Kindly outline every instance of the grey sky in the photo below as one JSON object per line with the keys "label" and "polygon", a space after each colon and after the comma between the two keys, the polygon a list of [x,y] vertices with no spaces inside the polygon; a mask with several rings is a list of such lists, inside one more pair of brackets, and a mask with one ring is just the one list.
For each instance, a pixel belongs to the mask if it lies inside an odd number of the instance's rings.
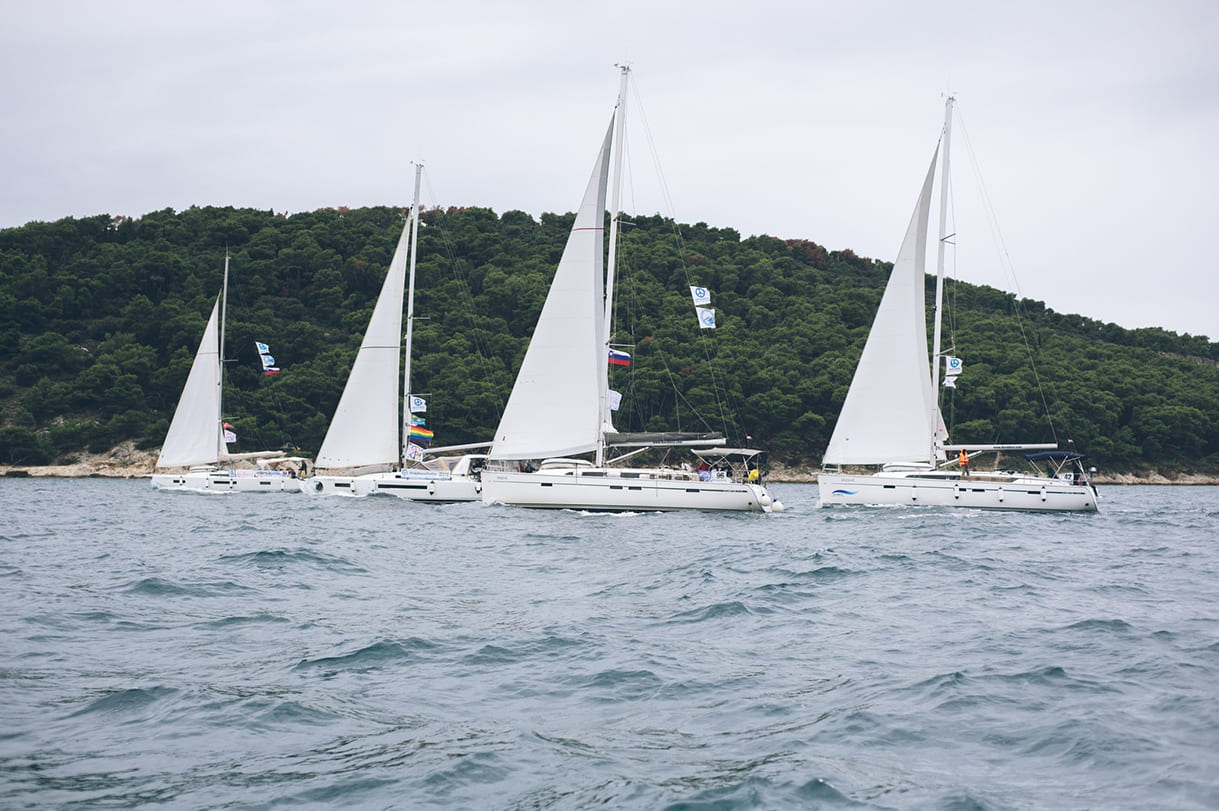
{"label": "grey sky", "polygon": [[1209,2],[776,2],[623,2],[602,7],[576,2],[148,2],[8,3],[0,33],[0,173],[0,227],[102,213],[136,216],[167,207],[234,205],[293,212],[324,207],[409,203],[413,160],[427,164],[428,203],[540,212],[574,210],[616,97],[616,62],[630,61],[637,95],[632,128],[646,121],[672,201],[671,209],[649,189],[646,139],[632,135],[634,210],[822,244],[890,261],[896,252],[939,131],[944,92],[955,92],[968,139],[953,134],[957,189],[976,188],[970,161],[977,161],[1016,281],[999,261],[998,240],[964,190],[956,204],[959,278],[1017,291],[1052,307],[1129,327],[1158,326],[1219,340],[1219,282],[1209,241],[1219,214],[1219,5]]}

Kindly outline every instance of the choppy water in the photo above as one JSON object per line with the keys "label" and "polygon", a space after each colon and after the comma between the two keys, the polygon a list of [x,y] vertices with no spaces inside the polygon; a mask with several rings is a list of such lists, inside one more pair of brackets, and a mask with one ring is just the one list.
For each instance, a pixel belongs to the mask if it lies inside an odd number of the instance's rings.
{"label": "choppy water", "polygon": [[4,480],[0,490],[0,807],[332,808],[1154,808],[1219,808],[1219,487],[1109,487],[1098,515],[1021,515],[926,509],[817,509],[814,486],[774,486],[789,510],[781,515],[591,515],[280,495],[195,496],[152,492],[146,481]]}

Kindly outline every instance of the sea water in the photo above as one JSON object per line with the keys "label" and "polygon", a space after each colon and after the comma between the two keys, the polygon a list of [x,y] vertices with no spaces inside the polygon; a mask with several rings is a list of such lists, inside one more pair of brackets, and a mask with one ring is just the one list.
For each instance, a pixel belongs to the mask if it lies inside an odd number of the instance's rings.
{"label": "sea water", "polygon": [[1219,487],[1106,487],[1096,515],[991,513],[932,508],[819,508],[814,485],[773,485],[788,510],[781,514],[592,514],[273,494],[194,495],[153,491],[146,480],[0,480],[0,808],[678,808],[1219,809]]}

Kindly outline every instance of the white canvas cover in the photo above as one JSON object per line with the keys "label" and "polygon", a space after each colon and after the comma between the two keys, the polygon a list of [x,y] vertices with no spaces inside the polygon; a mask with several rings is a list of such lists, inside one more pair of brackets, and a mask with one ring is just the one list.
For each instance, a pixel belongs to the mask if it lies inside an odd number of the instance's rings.
{"label": "white canvas cover", "polygon": [[399,462],[399,372],[401,352],[403,309],[410,226],[409,220],[403,229],[363,340],[335,413],[318,454],[316,466],[323,469],[340,469],[368,465]]}
{"label": "white canvas cover", "polygon": [[221,406],[221,367],[219,353],[219,332],[218,328],[220,300],[218,296],[211,313],[157,462],[156,467],[183,467],[215,463],[220,456]]}
{"label": "white canvas cover", "polygon": [[603,331],[604,281],[604,230],[605,204],[612,130],[607,133],[596,160],[591,177],[534,332],[500,422],[489,455],[493,459],[522,459],[561,456],[595,449],[601,432],[602,390],[606,360]]}
{"label": "white canvas cover", "polygon": [[937,148],[927,175],[838,420],[823,460],[823,464],[880,464],[894,462],[932,462],[933,436],[942,422],[935,404],[927,338],[925,299],[925,252]]}

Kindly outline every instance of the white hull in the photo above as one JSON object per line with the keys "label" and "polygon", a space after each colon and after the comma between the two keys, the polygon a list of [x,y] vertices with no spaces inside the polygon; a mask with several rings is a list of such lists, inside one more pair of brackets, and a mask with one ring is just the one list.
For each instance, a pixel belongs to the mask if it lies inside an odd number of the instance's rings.
{"label": "white hull", "polygon": [[478,501],[481,497],[481,485],[478,479],[465,476],[450,476],[423,471],[407,471],[402,473],[386,472],[353,476],[315,476],[298,482],[300,491],[308,494],[321,496],[332,495],[358,497],[381,494],[416,501],[443,503]]}
{"label": "white hull", "polygon": [[1075,483],[1056,478],[982,473],[965,478],[956,474],[882,473],[870,475],[854,475],[822,473],[818,478],[821,505],[900,505],[956,507],[1017,511],[1075,511],[1092,512],[1097,510],[1097,495],[1090,485]]}
{"label": "white hull", "polygon": [[225,493],[230,492],[298,492],[300,480],[286,473],[278,471],[231,470],[215,470],[211,471],[193,471],[182,474],[152,474],[152,487],[161,490],[187,492]]}
{"label": "white hull", "polygon": [[681,472],[649,469],[583,468],[528,473],[486,470],[482,474],[482,501],[488,504],[498,503],[521,507],[602,511],[674,511],[678,510],[771,512],[781,510],[781,504],[773,501],[762,485],[722,480],[700,481],[697,476]]}

